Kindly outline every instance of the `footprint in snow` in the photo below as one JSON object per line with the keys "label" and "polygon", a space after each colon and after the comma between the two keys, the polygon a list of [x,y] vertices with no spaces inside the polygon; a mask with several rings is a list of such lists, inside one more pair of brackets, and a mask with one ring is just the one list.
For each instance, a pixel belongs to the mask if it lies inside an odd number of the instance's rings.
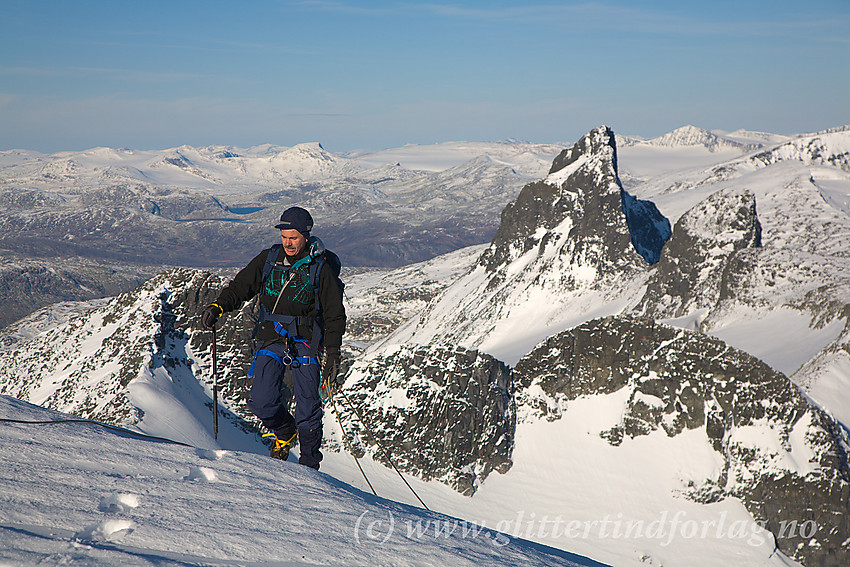
{"label": "footprint in snow", "polygon": [[214,470],[207,467],[191,467],[188,475],[182,478],[186,481],[211,482],[217,482],[217,476]]}
{"label": "footprint in snow", "polygon": [[219,450],[197,449],[196,452],[197,456],[202,459],[214,461],[220,459],[227,454],[227,450]]}
{"label": "footprint in snow", "polygon": [[140,502],[139,496],[127,493],[119,493],[102,497],[98,507],[101,512],[112,513],[124,513],[139,506]]}
{"label": "footprint in snow", "polygon": [[81,542],[88,542],[119,539],[124,536],[130,533],[134,530],[134,522],[124,519],[109,519],[96,524],[93,524],[78,532],[74,535],[74,539]]}

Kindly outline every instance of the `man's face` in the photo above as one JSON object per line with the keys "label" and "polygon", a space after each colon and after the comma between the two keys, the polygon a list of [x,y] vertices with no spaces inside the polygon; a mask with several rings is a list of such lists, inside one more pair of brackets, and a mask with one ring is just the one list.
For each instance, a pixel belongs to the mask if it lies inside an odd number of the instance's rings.
{"label": "man's face", "polygon": [[281,230],[281,237],[282,245],[287,256],[296,256],[306,247],[307,239],[302,233],[294,229],[287,229],[285,230]]}

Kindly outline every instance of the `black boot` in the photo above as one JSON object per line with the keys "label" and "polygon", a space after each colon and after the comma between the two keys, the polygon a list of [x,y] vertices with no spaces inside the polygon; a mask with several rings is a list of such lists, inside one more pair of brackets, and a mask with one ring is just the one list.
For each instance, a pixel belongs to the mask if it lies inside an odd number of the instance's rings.
{"label": "black boot", "polygon": [[274,443],[270,452],[270,457],[282,460],[287,460],[291,447],[295,441],[297,435],[297,431],[294,425],[291,425],[277,430],[273,433],[265,434],[264,437],[273,437]]}
{"label": "black boot", "polygon": [[319,464],[323,456],[319,449],[322,441],[322,428],[316,429],[298,429],[298,437],[300,453],[299,463],[317,470],[319,469]]}

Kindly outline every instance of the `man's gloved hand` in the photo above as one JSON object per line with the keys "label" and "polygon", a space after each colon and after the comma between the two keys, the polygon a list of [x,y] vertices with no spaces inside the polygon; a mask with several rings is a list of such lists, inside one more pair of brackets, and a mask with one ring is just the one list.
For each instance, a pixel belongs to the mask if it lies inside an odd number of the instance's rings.
{"label": "man's gloved hand", "polygon": [[210,329],[214,327],[220,316],[223,315],[223,309],[217,304],[213,303],[206,307],[206,309],[202,312],[201,319],[203,326]]}
{"label": "man's gloved hand", "polygon": [[340,349],[331,347],[326,349],[324,366],[322,374],[324,383],[335,387],[336,388],[342,386],[344,379],[344,375],[340,374],[339,370],[340,356]]}

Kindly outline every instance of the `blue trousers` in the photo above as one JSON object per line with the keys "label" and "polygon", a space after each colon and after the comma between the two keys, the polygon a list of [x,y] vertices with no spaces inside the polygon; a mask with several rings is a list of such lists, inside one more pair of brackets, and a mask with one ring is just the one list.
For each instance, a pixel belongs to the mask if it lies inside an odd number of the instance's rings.
{"label": "blue trousers", "polygon": [[[248,403],[251,410],[269,430],[276,432],[291,430],[294,425],[298,431],[301,464],[317,468],[322,456],[318,449],[321,443],[323,410],[319,393],[320,377],[320,367],[316,364],[306,364],[295,362],[290,365],[293,381],[293,391],[296,405],[294,418],[288,410],[282,392],[285,367],[272,357],[261,354],[254,361],[254,375]],[[264,347],[283,357],[289,354],[286,345],[279,343],[273,343]],[[307,345],[295,342],[297,355],[317,357],[316,353],[312,353]]]}

